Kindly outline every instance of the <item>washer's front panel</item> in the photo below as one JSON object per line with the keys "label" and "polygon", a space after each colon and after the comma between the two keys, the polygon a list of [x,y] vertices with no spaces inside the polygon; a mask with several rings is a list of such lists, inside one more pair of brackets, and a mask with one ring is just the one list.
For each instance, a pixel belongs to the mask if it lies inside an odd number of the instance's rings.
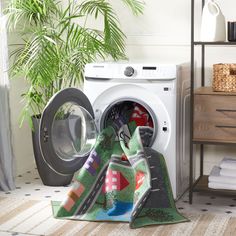
{"label": "washer's front panel", "polygon": [[131,100],[137,101],[137,98],[143,104],[147,104],[148,106],[147,110],[152,111],[154,122],[154,140],[152,148],[164,155],[167,165],[174,195],[176,198],[176,154],[177,156],[176,149],[176,95],[169,93],[165,105],[158,95],[142,87],[131,84],[124,84],[122,85],[114,86],[104,92],[98,96],[93,105],[95,113],[95,119],[98,127],[103,128],[104,124],[102,118],[106,116],[105,111],[109,111],[107,109],[111,104],[115,104],[120,101]]}

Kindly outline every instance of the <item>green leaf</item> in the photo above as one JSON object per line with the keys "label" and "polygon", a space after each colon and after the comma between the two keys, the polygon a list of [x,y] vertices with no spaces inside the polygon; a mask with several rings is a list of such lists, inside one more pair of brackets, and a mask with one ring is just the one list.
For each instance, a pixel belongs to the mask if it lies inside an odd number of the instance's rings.
{"label": "green leaf", "polygon": [[138,15],[143,13],[144,7],[144,2],[139,0],[122,0],[132,11],[134,15]]}

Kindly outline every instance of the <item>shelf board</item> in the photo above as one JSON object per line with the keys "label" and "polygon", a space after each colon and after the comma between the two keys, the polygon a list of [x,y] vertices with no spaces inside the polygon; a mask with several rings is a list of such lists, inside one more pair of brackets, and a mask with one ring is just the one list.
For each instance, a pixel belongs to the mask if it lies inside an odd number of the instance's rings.
{"label": "shelf board", "polygon": [[216,189],[214,189],[208,188],[208,177],[209,176],[205,175],[201,177],[200,178],[195,186],[194,185],[193,191],[196,192],[206,192],[221,195],[225,195],[236,196],[236,191],[232,190]]}
{"label": "shelf board", "polygon": [[204,87],[200,87],[195,89],[194,92],[195,95],[219,95],[226,96],[224,95],[231,96],[236,96],[236,93],[234,92],[217,92],[213,91],[212,87],[206,86]]}
{"label": "shelf board", "polygon": [[196,139],[192,138],[194,139],[192,140],[194,144],[202,144],[217,145],[234,145],[236,144],[236,140],[232,141],[226,140],[228,141],[218,140],[208,140],[200,139]]}
{"label": "shelf board", "polygon": [[193,44],[196,45],[207,45],[212,46],[210,45],[215,46],[219,46],[223,45],[221,46],[228,46],[226,45],[231,46],[232,46],[236,45],[236,42],[206,42],[198,41],[194,41]]}

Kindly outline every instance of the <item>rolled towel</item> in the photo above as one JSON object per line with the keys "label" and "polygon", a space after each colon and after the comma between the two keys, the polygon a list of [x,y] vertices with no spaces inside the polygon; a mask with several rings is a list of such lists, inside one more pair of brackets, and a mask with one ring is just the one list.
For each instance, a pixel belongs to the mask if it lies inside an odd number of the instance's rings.
{"label": "rolled towel", "polygon": [[217,189],[232,190],[236,190],[236,183],[235,185],[231,184],[227,184],[214,182],[208,182],[208,187],[213,189]]}
{"label": "rolled towel", "polygon": [[232,177],[236,177],[236,170],[223,168],[221,169],[220,170],[220,175],[223,176]]}
{"label": "rolled towel", "polygon": [[231,158],[227,157],[226,157],[221,161],[220,166],[221,168],[232,169],[236,171],[236,159]]}
{"label": "rolled towel", "polygon": [[217,166],[214,166],[208,178],[209,182],[225,183],[226,184],[235,184],[236,186],[236,177],[232,177],[224,176],[220,175],[221,168]]}

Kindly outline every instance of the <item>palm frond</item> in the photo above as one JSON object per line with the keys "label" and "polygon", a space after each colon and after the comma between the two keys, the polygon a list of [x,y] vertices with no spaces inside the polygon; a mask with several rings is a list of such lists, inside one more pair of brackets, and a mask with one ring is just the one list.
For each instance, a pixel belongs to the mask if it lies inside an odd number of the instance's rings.
{"label": "palm frond", "polygon": [[51,14],[57,11],[57,4],[52,0],[12,0],[7,8],[6,8],[5,12],[8,16],[8,25],[10,29],[15,28],[20,24],[24,24],[22,25],[29,24],[27,25],[41,24],[46,21]]}
{"label": "palm frond", "polygon": [[[125,49],[124,37],[125,39],[125,34],[121,31],[119,23],[117,17],[110,4],[110,3],[106,2],[103,0],[89,0],[91,1],[86,1],[81,4],[81,12],[85,14],[93,15],[96,19],[97,18],[99,14],[103,16],[104,22],[104,43],[106,46],[106,52],[111,55],[113,59],[118,60],[116,59],[121,59],[120,56],[125,54],[124,53]],[[121,52],[118,55],[117,52]]]}
{"label": "palm frond", "polygon": [[123,2],[124,3],[131,9],[134,15],[139,15],[143,13],[144,7],[144,2],[139,0],[122,0]]}

